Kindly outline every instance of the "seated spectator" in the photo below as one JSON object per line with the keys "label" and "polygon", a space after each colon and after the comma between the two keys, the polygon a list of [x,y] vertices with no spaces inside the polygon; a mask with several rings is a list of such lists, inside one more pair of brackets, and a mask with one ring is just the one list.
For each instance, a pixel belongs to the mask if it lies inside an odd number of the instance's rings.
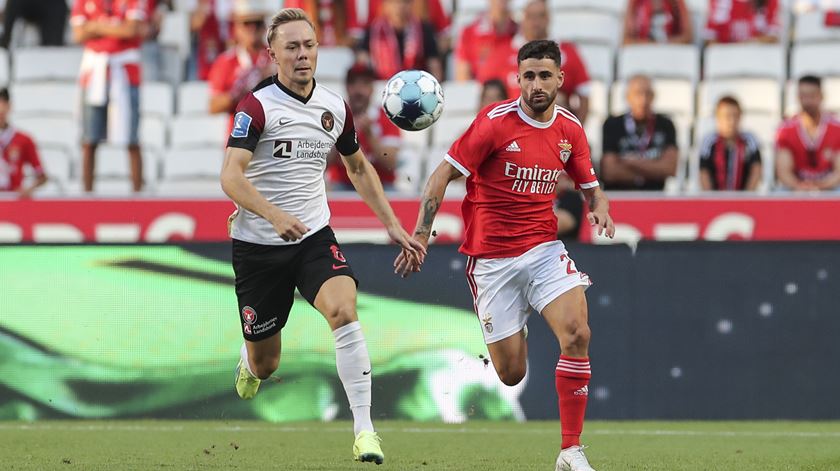
{"label": "seated spectator", "polygon": [[509,47],[510,42],[517,32],[517,25],[511,17],[509,6],[509,0],[489,0],[489,7],[487,13],[483,14],[474,22],[463,30],[455,47],[455,80],[462,81],[475,79],[481,81],[494,77],[484,77],[484,80],[479,75],[485,63],[498,51]]}
{"label": "seated spectator", "polygon": [[[520,96],[520,87],[518,81],[518,64],[517,57],[519,49],[528,41],[549,39],[549,10],[546,0],[530,0],[525,4],[519,32],[505,47],[497,49],[485,62],[478,72],[477,80],[484,82],[495,77],[505,82],[510,97]],[[560,90],[557,96],[557,103],[564,107],[569,107],[581,122],[585,121],[588,112],[589,78],[586,68],[575,45],[569,42],[560,42],[561,60],[561,69],[564,75]]]}
{"label": "seated spectator", "polygon": [[483,84],[480,97],[479,110],[493,103],[503,101],[508,99],[507,88],[501,80],[497,79],[492,79],[487,81]]}
{"label": "seated spectator", "polygon": [[266,12],[260,9],[255,0],[235,2],[231,18],[233,25],[233,36],[236,44],[218,57],[211,68],[208,81],[210,98],[209,109],[211,113],[227,113],[231,115],[230,129],[232,129],[234,112],[237,104],[262,80],[274,74],[275,67],[265,45],[266,27],[265,20]]}
{"label": "seated spectator", "polygon": [[0,47],[9,49],[16,21],[20,19],[35,24],[40,34],[40,46],[64,46],[68,13],[68,5],[66,0],[6,0],[3,12],[3,31],[0,40]]}
{"label": "seated spectator", "polygon": [[83,189],[90,193],[93,189],[96,146],[107,139],[112,145],[127,146],[133,191],[139,192],[143,186],[142,158],[138,132],[140,111],[139,92],[142,74],[140,46],[148,32],[149,2],[142,0],[125,0],[119,8],[112,8],[111,3],[83,0],[76,0],[73,6],[71,18],[74,40],[85,45],[80,67],[80,76],[83,126],[82,147]]}
{"label": "seated spectator", "polygon": [[[395,174],[399,149],[401,144],[400,131],[388,118],[382,106],[372,106],[373,84],[376,77],[375,72],[365,64],[357,64],[346,73],[346,88],[349,106],[353,116],[359,144],[364,154],[376,170],[386,192],[394,190]],[[341,159],[336,152],[332,152],[327,172],[333,189],[341,191],[355,191]]]}
{"label": "seated spectator", "polygon": [[[47,180],[45,173],[41,165],[36,146],[30,137],[11,126],[8,120],[10,109],[10,97],[6,88],[0,90],[0,148],[2,152],[0,156],[0,192],[17,192],[22,199],[31,197],[35,189],[45,184]],[[23,185],[25,165],[30,167],[35,175],[35,181],[28,185]]]}
{"label": "seated spectator", "polygon": [[320,46],[341,46],[354,47],[356,43],[361,37],[364,28],[358,17],[357,3],[366,1],[360,0],[285,0],[283,8],[299,8],[305,11],[307,15],[312,21]]}
{"label": "seated spectator", "polygon": [[678,153],[675,127],[670,119],[652,110],[654,95],[650,79],[646,76],[638,75],[628,79],[626,96],[630,111],[622,115],[608,118],[603,125],[603,152],[601,162],[601,175],[605,188],[613,190],[663,190],[666,179],[675,175],[678,161]]}
{"label": "seated spectator", "polygon": [[740,190],[755,191],[760,183],[762,174],[762,164],[758,140],[751,133],[740,130],[741,107],[738,101],[730,96],[724,96],[717,102],[715,114],[717,131],[712,133],[704,139],[700,151],[700,185],[702,190],[720,190],[733,191]]}
{"label": "seated spectator", "polygon": [[777,134],[776,172],[779,182],[788,189],[798,191],[840,190],[840,123],[826,111],[822,109],[823,98],[820,77],[804,76],[798,81],[798,97],[802,111],[782,125]]}
{"label": "seated spectator", "polygon": [[411,0],[383,0],[382,15],[373,19],[367,29],[360,46],[358,61],[369,64],[375,71],[378,79],[386,80],[401,70],[412,69],[427,70],[439,80],[443,79],[443,70],[433,27],[427,22],[421,21],[412,11]]}
{"label": "seated spectator", "polygon": [[624,45],[646,43],[667,43],[686,44],[691,43],[693,35],[692,21],[687,7],[684,0],[629,0],[625,16],[623,41]]}
{"label": "seated spectator", "polygon": [[774,43],[778,42],[781,28],[778,0],[709,0],[709,7],[707,23],[704,38],[707,43],[733,43],[753,41]]}

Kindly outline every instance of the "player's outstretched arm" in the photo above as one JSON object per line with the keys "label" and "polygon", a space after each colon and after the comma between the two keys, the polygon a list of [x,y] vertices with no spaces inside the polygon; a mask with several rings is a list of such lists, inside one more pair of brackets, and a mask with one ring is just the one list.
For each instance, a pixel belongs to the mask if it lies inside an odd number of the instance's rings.
{"label": "player's outstretched arm", "polygon": [[386,228],[391,239],[402,247],[402,251],[409,254],[414,263],[421,265],[425,257],[425,247],[411,238],[403,228],[394,213],[385,195],[381,182],[375,169],[366,158],[360,149],[348,156],[342,155],[342,159],[351,181],[357,192],[371,209]]}
{"label": "player's outstretched arm", "polygon": [[[427,182],[422,195],[418,219],[414,233],[414,239],[421,243],[424,248],[428,247],[429,240],[432,232],[432,225],[444,197],[446,188],[451,181],[461,176],[461,172],[444,159],[434,171]],[[413,264],[403,251],[394,262],[395,273],[405,278],[412,272],[419,271],[419,266]]]}
{"label": "player's outstretched arm", "polygon": [[591,225],[598,227],[598,235],[605,235],[610,238],[614,238],[615,230],[613,221],[609,214],[609,202],[605,194],[598,185],[595,188],[581,189],[585,197],[589,206],[589,211],[587,214],[587,219]]}
{"label": "player's outstretched arm", "polygon": [[223,164],[220,181],[223,190],[237,205],[250,211],[264,218],[272,224],[280,237],[287,241],[295,241],[301,238],[309,229],[303,223],[293,216],[283,211],[265,199],[249,181],[245,176],[244,172],[253,155],[251,151],[242,148],[228,147]]}

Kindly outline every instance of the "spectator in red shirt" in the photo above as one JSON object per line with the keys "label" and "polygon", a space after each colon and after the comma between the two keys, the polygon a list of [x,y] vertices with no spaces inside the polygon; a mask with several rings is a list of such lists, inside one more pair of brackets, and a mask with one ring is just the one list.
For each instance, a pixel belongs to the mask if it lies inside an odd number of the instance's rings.
{"label": "spectator in red shirt", "polygon": [[71,22],[75,41],[84,45],[80,74],[82,93],[83,136],[82,141],[83,173],[83,187],[86,192],[92,192],[96,149],[98,144],[106,140],[116,145],[127,146],[129,157],[133,191],[140,191],[143,185],[142,174],[142,159],[138,136],[139,118],[139,90],[141,78],[141,44],[148,31],[149,2],[145,0],[76,0],[72,9]]}
{"label": "spectator in red shirt", "polygon": [[509,6],[509,0],[488,0],[489,8],[486,14],[481,15],[477,20],[463,30],[455,49],[455,80],[462,81],[474,79],[482,81],[479,74],[485,62],[500,49],[508,49],[511,40],[517,32],[517,25],[511,17]]}
{"label": "spectator in red shirt", "polygon": [[191,57],[190,77],[194,77],[200,80],[207,80],[214,60],[226,49],[226,44],[229,38],[230,25],[222,13],[223,7],[222,2],[215,0],[194,0],[195,4],[190,17],[190,29],[192,33],[192,39],[193,57]]}
{"label": "spectator in red shirt", "polygon": [[[429,22],[437,34],[438,48],[441,58],[450,48],[450,35],[449,28],[451,24],[451,14],[444,5],[444,0],[413,0],[413,11],[415,15],[423,21]],[[382,6],[384,0],[369,0],[368,6],[368,10],[374,18],[380,15]],[[450,6],[452,2],[447,2]]]}
{"label": "spectator in red shirt", "polygon": [[799,79],[798,88],[798,97],[802,111],[782,125],[777,134],[777,142],[776,171],[779,182],[786,188],[797,191],[840,190],[840,123],[826,111],[822,109],[823,98],[820,77],[804,76]]}
{"label": "spectator in red shirt", "polygon": [[[29,136],[15,129],[8,121],[8,117],[10,110],[10,99],[7,89],[0,89],[0,151],[0,192],[17,192],[21,198],[29,198],[35,189],[45,184],[47,180],[45,173],[41,165],[35,144]],[[28,186],[23,185],[25,166],[29,166],[33,171],[36,177],[34,182]]]}
{"label": "spectator in red shirt", "polygon": [[760,183],[762,174],[762,164],[758,140],[751,133],[740,130],[741,108],[739,103],[734,97],[724,96],[718,100],[715,113],[717,131],[704,138],[700,150],[700,185],[702,190],[745,191],[755,191]]}
{"label": "spectator in red shirt", "polygon": [[366,0],[285,0],[283,8],[299,8],[304,10],[313,23],[320,46],[342,46],[353,47],[362,34],[363,29],[357,14],[357,2]]}
{"label": "spectator in red shirt", "polygon": [[709,0],[708,18],[704,38],[709,43],[730,43],[754,41],[771,43],[778,42],[781,27],[779,15],[778,0]]}
{"label": "spectator in red shirt", "polygon": [[233,25],[233,36],[236,44],[219,56],[214,62],[209,74],[208,82],[210,98],[209,109],[211,113],[228,113],[231,117],[231,130],[233,122],[233,114],[238,103],[254,87],[262,80],[274,73],[274,66],[265,44],[266,29],[265,18],[266,14],[252,1],[238,1],[234,6],[231,18]]}
{"label": "spectator in red shirt", "polygon": [[684,0],[630,0],[627,5],[624,23],[624,44],[655,43],[666,43],[687,44],[692,42],[692,21]]}
{"label": "spectator in red shirt", "polygon": [[[367,65],[359,63],[347,71],[346,86],[349,107],[353,116],[359,144],[364,154],[375,168],[386,191],[394,190],[395,172],[398,162],[398,154],[401,143],[401,132],[388,118],[381,106],[371,106],[373,91],[373,83],[376,77],[375,71]],[[333,189],[343,191],[355,191],[341,159],[333,151],[328,168],[328,175]]]}
{"label": "spectator in red shirt", "polygon": [[383,0],[382,14],[371,21],[361,42],[358,57],[358,62],[370,64],[375,71],[378,79],[385,80],[402,70],[411,69],[427,70],[439,80],[443,80],[443,70],[434,30],[432,26],[415,15],[412,10],[412,0]]}
{"label": "spectator in red shirt", "polygon": [[[483,82],[493,78],[501,79],[506,83],[508,96],[518,96],[520,92],[518,80],[518,70],[517,55],[520,48],[529,41],[548,39],[550,22],[548,6],[546,0],[530,0],[525,4],[518,34],[503,48],[499,48],[488,58],[480,69],[476,79]],[[558,104],[569,109],[584,123],[588,112],[588,101],[590,81],[586,68],[575,45],[569,42],[560,42],[559,46],[561,53],[561,67],[563,79],[557,98]]]}

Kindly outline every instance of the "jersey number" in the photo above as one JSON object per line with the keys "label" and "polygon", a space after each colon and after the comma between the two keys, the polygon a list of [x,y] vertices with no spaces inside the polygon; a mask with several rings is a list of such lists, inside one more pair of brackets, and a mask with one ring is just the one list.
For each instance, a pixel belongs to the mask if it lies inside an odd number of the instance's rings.
{"label": "jersey number", "polygon": [[292,158],[292,141],[286,140],[279,140],[274,142],[274,149],[273,156],[276,158]]}
{"label": "jersey number", "polygon": [[562,254],[560,257],[561,264],[563,261],[567,261],[567,263],[566,270],[568,275],[572,275],[576,273],[578,273],[576,269],[576,267],[572,259],[571,259],[566,255],[568,254]]}

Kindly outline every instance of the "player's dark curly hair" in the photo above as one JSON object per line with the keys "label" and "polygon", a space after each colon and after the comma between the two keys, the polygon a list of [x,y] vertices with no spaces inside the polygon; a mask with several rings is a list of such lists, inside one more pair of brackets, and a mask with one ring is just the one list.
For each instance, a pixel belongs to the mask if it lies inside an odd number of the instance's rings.
{"label": "player's dark curly hair", "polygon": [[520,48],[517,59],[519,63],[527,59],[541,59],[545,58],[552,59],[557,65],[559,67],[561,63],[561,53],[558,44],[551,40],[535,40],[527,43]]}

